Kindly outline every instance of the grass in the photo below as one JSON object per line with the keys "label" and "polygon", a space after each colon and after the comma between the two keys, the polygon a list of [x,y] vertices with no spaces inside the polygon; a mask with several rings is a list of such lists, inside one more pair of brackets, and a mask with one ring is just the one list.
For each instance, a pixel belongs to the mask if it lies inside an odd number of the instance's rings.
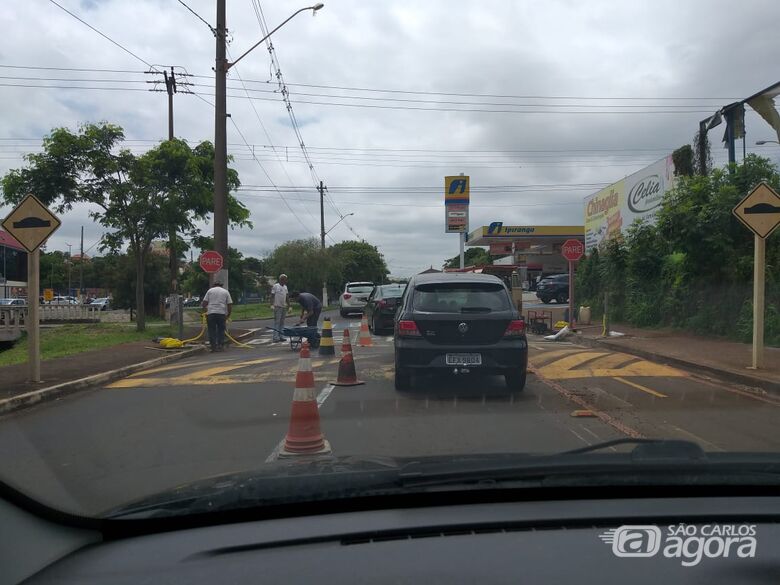
{"label": "grass", "polygon": [[[140,332],[128,328],[126,324],[114,323],[73,324],[50,328],[41,329],[41,354],[43,360],[67,356],[91,350],[135,341],[148,340],[158,336],[170,336],[172,332],[169,327],[156,327],[152,330]],[[27,362],[27,339],[24,335],[11,349],[0,352],[0,366],[6,366]]]}
{"label": "grass", "polygon": [[[272,307],[268,304],[256,304],[234,305],[232,311],[231,320],[235,321],[259,319],[269,319],[273,317]],[[300,315],[300,306],[294,305],[291,312],[287,315]],[[324,308],[323,311],[337,309],[339,305],[331,305]],[[187,309],[195,311],[201,310],[196,308]]]}

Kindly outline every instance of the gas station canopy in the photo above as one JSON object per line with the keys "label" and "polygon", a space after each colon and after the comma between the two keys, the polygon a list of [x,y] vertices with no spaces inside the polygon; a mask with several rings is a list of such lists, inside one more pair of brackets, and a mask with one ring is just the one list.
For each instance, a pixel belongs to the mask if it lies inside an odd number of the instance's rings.
{"label": "gas station canopy", "polygon": [[537,244],[559,245],[571,238],[584,240],[584,226],[551,226],[505,225],[501,222],[494,222],[489,225],[480,227],[468,234],[466,245],[471,246],[490,246],[491,244],[516,242],[526,244],[525,248]]}

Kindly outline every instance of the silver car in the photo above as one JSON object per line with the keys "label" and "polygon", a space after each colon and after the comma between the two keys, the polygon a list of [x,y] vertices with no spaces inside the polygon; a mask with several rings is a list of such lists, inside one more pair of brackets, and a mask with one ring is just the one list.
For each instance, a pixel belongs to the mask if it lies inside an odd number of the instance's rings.
{"label": "silver car", "polygon": [[340,313],[342,317],[346,317],[349,313],[362,313],[369,296],[374,288],[374,284],[370,282],[348,282],[345,286],[344,292],[340,296],[339,303]]}

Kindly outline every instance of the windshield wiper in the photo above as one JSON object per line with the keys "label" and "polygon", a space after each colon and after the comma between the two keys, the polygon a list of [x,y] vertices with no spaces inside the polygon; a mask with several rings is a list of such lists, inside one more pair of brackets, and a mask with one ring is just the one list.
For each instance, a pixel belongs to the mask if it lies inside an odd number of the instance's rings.
{"label": "windshield wiper", "polygon": [[675,440],[640,438],[620,438],[558,453],[562,455],[570,455],[590,453],[622,445],[637,445],[631,452],[633,459],[671,458],[678,459],[682,458],[695,459],[705,459],[706,455],[702,448],[696,443],[684,440]]}

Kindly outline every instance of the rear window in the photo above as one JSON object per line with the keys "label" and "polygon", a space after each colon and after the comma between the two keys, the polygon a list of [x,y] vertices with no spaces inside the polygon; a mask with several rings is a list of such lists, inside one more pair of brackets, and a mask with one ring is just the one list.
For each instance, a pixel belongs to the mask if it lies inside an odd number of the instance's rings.
{"label": "rear window", "polygon": [[484,312],[506,310],[510,309],[511,305],[505,287],[498,283],[437,283],[419,285],[415,290],[413,307],[417,310],[428,312]]}
{"label": "rear window", "polygon": [[382,296],[385,298],[399,298],[403,295],[404,289],[403,287],[383,287],[380,291]]}
{"label": "rear window", "polygon": [[371,293],[373,289],[373,285],[347,285],[347,292],[359,294],[367,293]]}

